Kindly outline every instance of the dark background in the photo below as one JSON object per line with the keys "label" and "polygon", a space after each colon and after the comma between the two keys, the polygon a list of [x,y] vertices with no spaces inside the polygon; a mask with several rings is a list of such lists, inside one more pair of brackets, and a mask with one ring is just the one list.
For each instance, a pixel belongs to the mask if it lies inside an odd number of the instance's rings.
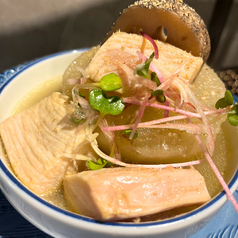
{"label": "dark background", "polygon": [[[27,61],[57,52],[72,49],[90,47],[99,43],[105,36],[118,16],[120,11],[135,1],[133,0],[34,0],[0,0],[0,72]],[[212,46],[215,52],[210,59],[209,63],[213,68],[222,69],[238,67],[238,0],[234,0],[229,11],[223,5],[211,25],[212,18],[214,15],[216,0],[183,0],[194,8],[201,15],[205,22],[212,31],[213,37],[215,41]],[[220,2],[227,5],[230,0],[217,0]],[[220,30],[221,36],[217,35]],[[225,17],[228,11],[228,18]]]}

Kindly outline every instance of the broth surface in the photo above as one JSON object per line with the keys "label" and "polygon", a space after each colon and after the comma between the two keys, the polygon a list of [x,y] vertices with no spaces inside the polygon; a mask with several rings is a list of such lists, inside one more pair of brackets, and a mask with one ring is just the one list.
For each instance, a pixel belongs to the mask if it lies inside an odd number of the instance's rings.
{"label": "broth surface", "polygon": [[48,96],[54,92],[61,92],[62,90],[62,81],[61,77],[58,77],[39,85],[31,91],[26,94],[19,102],[15,107],[12,112],[12,115],[16,114],[34,105],[40,101],[44,98]]}

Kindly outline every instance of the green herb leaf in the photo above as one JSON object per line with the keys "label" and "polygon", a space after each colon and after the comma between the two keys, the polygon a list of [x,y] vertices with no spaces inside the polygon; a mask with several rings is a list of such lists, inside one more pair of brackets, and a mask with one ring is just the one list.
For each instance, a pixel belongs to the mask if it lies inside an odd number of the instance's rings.
{"label": "green herb leaf", "polygon": [[[123,130],[124,135],[129,138],[130,135],[132,131],[132,129],[125,129],[127,130]],[[138,131],[136,131],[133,137],[133,139],[136,139],[137,138],[139,134],[138,135]]]}
{"label": "green herb leaf", "polygon": [[233,97],[230,91],[228,90],[226,90],[225,95],[225,96],[217,101],[215,105],[216,109],[228,107],[227,106],[233,105],[234,101]]}
{"label": "green herb leaf", "polygon": [[102,158],[100,158],[96,161],[98,162],[94,162],[89,160],[87,162],[88,167],[92,170],[97,170],[101,169],[105,167],[109,167],[115,165],[109,161],[106,160]]}
{"label": "green herb leaf", "polygon": [[98,89],[94,89],[90,91],[89,96],[89,102],[92,108],[93,108],[96,110],[97,110],[104,115],[109,114],[114,115],[118,115],[124,110],[125,106],[120,97],[114,96],[107,97],[107,96],[102,90]]}
{"label": "green herb leaf", "polygon": [[154,72],[152,72],[151,75],[151,80],[156,83],[157,87],[161,85],[160,81],[156,73]]}
{"label": "green herb leaf", "polygon": [[164,103],[166,101],[166,97],[164,95],[164,91],[162,90],[158,90],[151,92],[151,95],[155,96],[157,101],[161,103]]}
{"label": "green herb leaf", "polygon": [[118,75],[114,73],[112,73],[105,75],[100,81],[100,88],[104,90],[105,91],[112,91],[117,90],[121,88],[122,88],[121,79]]}
{"label": "green herb leaf", "polygon": [[237,104],[235,105],[234,106],[230,112],[228,112],[227,118],[229,122],[232,126],[238,126],[238,106]]}
{"label": "green herb leaf", "polygon": [[146,62],[138,65],[137,66],[134,73],[145,78],[150,78],[149,70],[150,64],[152,61],[154,57],[154,51],[150,56],[148,60],[144,61]]}

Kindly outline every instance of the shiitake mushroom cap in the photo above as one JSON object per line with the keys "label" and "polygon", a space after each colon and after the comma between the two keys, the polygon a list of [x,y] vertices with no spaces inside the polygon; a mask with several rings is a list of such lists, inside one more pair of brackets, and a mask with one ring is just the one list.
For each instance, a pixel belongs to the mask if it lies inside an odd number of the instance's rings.
{"label": "shiitake mushroom cap", "polygon": [[116,21],[111,30],[108,34],[105,40],[109,38],[113,33],[119,30],[124,32],[140,34],[138,33],[142,30],[151,37],[171,44],[188,52],[195,56],[203,57],[204,63],[208,59],[210,52],[210,40],[206,25],[199,15],[195,12],[196,11],[181,0],[140,0],[131,5],[123,11]]}

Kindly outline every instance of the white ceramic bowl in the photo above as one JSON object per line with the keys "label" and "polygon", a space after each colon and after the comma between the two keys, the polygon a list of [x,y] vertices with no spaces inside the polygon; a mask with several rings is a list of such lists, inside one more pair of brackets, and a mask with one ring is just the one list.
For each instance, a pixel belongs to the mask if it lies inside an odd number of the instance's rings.
{"label": "white ceramic bowl", "polygon": [[[48,203],[35,195],[24,186],[19,181],[8,169],[2,157],[0,161],[0,186],[7,199],[25,218],[38,228],[52,236],[57,237],[88,238],[127,237],[150,237],[183,238],[188,237],[195,233],[206,225],[218,212],[227,200],[225,193],[221,193],[208,203],[201,207],[189,213],[172,219],[156,222],[151,222],[139,224],[107,223],[101,222],[65,211]],[[64,52],[46,57],[10,70],[1,75],[0,80],[0,122],[9,116],[15,106],[29,91],[45,81],[62,75],[67,66],[83,51],[76,51]],[[238,149],[235,143],[238,134],[236,129],[232,128],[228,128],[228,132],[232,138],[233,148],[233,156],[234,166],[237,166]],[[233,193],[238,186],[238,173],[236,169],[235,175],[228,185]]]}

